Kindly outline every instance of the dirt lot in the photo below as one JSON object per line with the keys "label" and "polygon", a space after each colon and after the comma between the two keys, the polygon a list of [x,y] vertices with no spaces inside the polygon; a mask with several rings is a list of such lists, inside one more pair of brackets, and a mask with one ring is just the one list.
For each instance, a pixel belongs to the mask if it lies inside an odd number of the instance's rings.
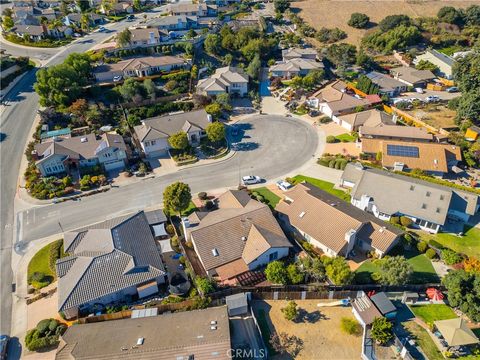
{"label": "dirt lot", "polygon": [[[293,322],[286,320],[283,316],[281,310],[288,302],[281,300],[278,301],[255,301],[253,306],[256,313],[262,308],[267,315],[271,330],[297,336],[303,340],[303,348],[296,358],[302,360],[325,359],[340,359],[344,360],[353,359],[359,359],[361,354],[361,336],[354,336],[343,333],[340,328],[340,321],[342,317],[354,318],[350,307],[316,307],[320,300],[297,300],[298,307],[303,309],[304,320]],[[291,359],[287,356],[275,355],[274,359],[279,360]]]}
{"label": "dirt lot", "polygon": [[347,25],[347,23],[352,13],[357,12],[364,13],[368,15],[373,23],[377,23],[385,17],[389,15],[400,14],[405,14],[414,17],[436,15],[440,8],[446,6],[462,7],[464,8],[474,4],[478,4],[478,0],[370,0],[306,0],[292,3],[291,8],[300,10],[300,16],[304,18],[308,23],[317,29],[323,27],[332,28],[337,27],[347,32],[348,37],[345,41],[353,44],[358,45],[366,30],[355,29]]}
{"label": "dirt lot", "polygon": [[438,129],[442,128],[446,128],[456,126],[455,121],[456,112],[442,105],[436,106],[429,106],[425,108],[408,111],[410,114],[430,125]]}

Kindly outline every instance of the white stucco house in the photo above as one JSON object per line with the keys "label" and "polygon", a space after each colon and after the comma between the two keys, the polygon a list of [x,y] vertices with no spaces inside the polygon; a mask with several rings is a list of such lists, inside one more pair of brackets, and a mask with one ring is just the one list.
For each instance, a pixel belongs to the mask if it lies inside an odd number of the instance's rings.
{"label": "white stucco house", "polygon": [[72,170],[85,167],[100,165],[107,171],[117,169],[124,169],[127,159],[127,148],[121,135],[106,133],[99,137],[92,133],[85,136],[71,137],[60,137],[48,139],[44,142],[35,145],[32,155],[35,160],[35,165],[43,176],[50,176],[64,173],[68,173]]}
{"label": "white stucco house", "polygon": [[249,77],[242,69],[234,67],[228,66],[216,70],[214,74],[207,78],[199,80],[197,86],[197,93],[209,96],[213,96],[224,93],[227,93],[231,95],[245,96],[248,92],[248,87]]}
{"label": "white stucco house", "polygon": [[200,139],[206,136],[205,128],[212,122],[212,117],[203,109],[194,111],[188,112],[179,112],[146,119],[142,121],[141,125],[135,126],[134,131],[134,137],[142,151],[147,157],[166,156],[170,147],[168,140],[170,136],[182,131],[186,133],[191,144],[195,145],[199,143]]}

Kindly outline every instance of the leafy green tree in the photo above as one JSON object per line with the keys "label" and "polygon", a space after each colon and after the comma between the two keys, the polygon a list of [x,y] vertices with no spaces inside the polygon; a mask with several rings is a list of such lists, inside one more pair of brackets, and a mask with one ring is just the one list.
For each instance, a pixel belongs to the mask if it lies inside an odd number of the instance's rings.
{"label": "leafy green tree", "polygon": [[453,73],[454,79],[459,88],[463,92],[470,92],[476,90],[480,88],[480,50],[474,50],[473,53],[467,54],[466,56],[457,58],[453,66]]}
{"label": "leafy green tree", "polygon": [[246,70],[247,74],[254,79],[258,79],[260,71],[261,65],[260,57],[257,53],[249,64]]}
{"label": "leafy green tree", "polygon": [[464,22],[464,17],[462,12],[451,6],[446,6],[441,8],[440,8],[437,14],[438,19],[442,22],[453,24],[460,25]]}
{"label": "leafy green tree", "polygon": [[465,11],[465,18],[467,25],[472,26],[480,26],[480,5],[470,5]]}
{"label": "leafy green tree", "polygon": [[86,84],[88,79],[91,78],[92,69],[91,62],[89,55],[85,53],[73,53],[68,55],[64,62],[65,65],[72,67],[77,74],[82,80],[81,83]]}
{"label": "leafy green tree", "polygon": [[333,63],[337,67],[352,65],[355,61],[356,53],[356,47],[350,44],[344,43],[338,44],[333,44],[327,49],[326,56],[329,61]]}
{"label": "leafy green tree", "polygon": [[457,307],[473,321],[476,322],[480,321],[480,273],[472,272],[467,272],[463,270],[449,272],[442,280],[442,282],[445,286],[447,290],[449,304],[453,307]]}
{"label": "leafy green tree", "polygon": [[232,108],[231,103],[231,99],[229,94],[227,93],[221,93],[216,96],[215,102],[219,104],[222,108],[223,109],[227,111],[231,111]]}
{"label": "leafy green tree", "polygon": [[427,60],[423,60],[423,59],[419,61],[419,63],[414,67],[418,70],[429,70],[433,72],[435,72],[439,70],[438,66],[437,66],[429,61]]}
{"label": "leafy green tree", "polygon": [[133,78],[129,78],[125,80],[125,81],[122,85],[118,87],[118,90],[124,100],[128,102],[133,100],[134,97],[141,94],[143,88],[141,84]]}
{"label": "leafy green tree", "polygon": [[356,85],[357,89],[367,94],[378,94],[379,90],[379,87],[371,81],[371,79],[364,75],[360,75],[357,81]]}
{"label": "leafy green tree", "polygon": [[286,10],[290,8],[290,1],[288,0],[274,0],[274,6],[275,12],[283,14]]}
{"label": "leafy green tree", "polygon": [[196,37],[197,35],[197,34],[194,29],[190,29],[185,36],[186,36],[187,39],[192,39]]}
{"label": "leafy green tree", "polygon": [[176,182],[166,187],[163,193],[163,200],[164,208],[169,211],[173,211],[179,215],[188,208],[192,198],[190,187],[186,184],[181,182]]}
{"label": "leafy green tree", "polygon": [[118,33],[116,38],[117,44],[121,47],[126,47],[130,45],[131,41],[131,35],[132,37],[131,31],[127,28],[122,31]]}
{"label": "leafy green tree", "polygon": [[380,29],[366,36],[362,40],[362,45],[368,49],[384,53],[389,53],[396,50],[402,49],[415,44],[422,40],[422,35],[419,29],[415,26],[400,25],[390,30],[384,31]]}
{"label": "leafy green tree", "polygon": [[75,99],[79,97],[82,91],[83,80],[78,75],[76,71],[70,66],[63,64],[58,64],[60,65],[51,66],[47,68],[43,68],[38,71],[36,75],[37,81],[34,85],[34,89],[40,95],[40,104],[43,106],[59,106],[57,105],[67,106]]}
{"label": "leafy green tree", "polygon": [[411,19],[406,15],[389,15],[382,20],[380,21],[379,26],[381,31],[384,32],[388,31],[392,29],[396,28],[401,25],[409,26],[411,23]]}
{"label": "leafy green tree", "polygon": [[299,312],[299,310],[296,302],[292,300],[287,303],[286,307],[282,308],[281,309],[282,312],[286,320],[293,321],[297,319]]}
{"label": "leafy green tree", "polygon": [[446,248],[441,250],[441,259],[448,265],[452,265],[457,264],[463,261],[463,256],[460,254],[450,249]]}
{"label": "leafy green tree", "polygon": [[215,291],[215,284],[211,279],[202,277],[198,277],[195,279],[195,283],[198,290],[202,295],[206,295],[207,294]]}
{"label": "leafy green tree", "polygon": [[210,34],[208,35],[207,35],[204,41],[204,48],[207,53],[213,55],[218,55],[221,49],[221,40],[218,34]]}
{"label": "leafy green tree", "polygon": [[220,104],[216,103],[211,103],[213,104],[210,104],[205,107],[205,111],[209,114],[215,119],[217,119],[221,116],[222,110]]}
{"label": "leafy green tree", "polygon": [[318,282],[325,280],[325,268],[323,262],[317,258],[304,257],[298,259],[297,263],[297,267],[306,275],[308,281],[311,279]]}
{"label": "leafy green tree", "polygon": [[403,256],[394,256],[392,257],[387,257],[381,260],[380,270],[382,271],[381,276],[381,283],[384,285],[403,285],[407,283],[411,276],[413,272],[413,268],[412,267]]}
{"label": "leafy green tree", "polygon": [[151,99],[154,99],[156,95],[156,87],[154,83],[151,79],[147,79],[143,81],[143,86],[146,92]]}
{"label": "leafy green tree", "polygon": [[382,345],[386,344],[393,339],[393,323],[389,321],[384,317],[380,317],[375,319],[372,324],[371,335],[372,339],[373,339],[378,343]]}
{"label": "leafy green tree", "polygon": [[276,260],[277,261],[270,262],[267,266],[265,270],[265,274],[268,281],[274,284],[282,284],[284,285],[288,283],[288,276],[285,265],[283,262]]}
{"label": "leafy green tree", "polygon": [[355,28],[359,29],[363,29],[367,27],[370,21],[370,19],[366,14],[355,12],[357,13],[352,13],[351,16],[350,20],[348,21],[348,25]]}
{"label": "leafy green tree", "polygon": [[319,69],[317,70],[313,70],[308,73],[302,80],[302,84],[305,89],[311,89],[320,84],[324,78],[325,74],[323,70]]}
{"label": "leafy green tree", "polygon": [[188,136],[184,131],[181,131],[177,133],[172,135],[168,138],[168,141],[170,145],[173,149],[181,150],[185,150],[188,146],[189,145]]}
{"label": "leafy green tree", "polygon": [[89,1],[87,0],[75,0],[76,4],[80,10],[82,12],[83,12],[87,11],[90,7]]}
{"label": "leafy green tree", "polygon": [[2,21],[2,25],[5,30],[8,31],[12,28],[14,27],[14,22],[11,16],[5,15],[4,14]]}
{"label": "leafy green tree", "polygon": [[294,284],[299,284],[303,282],[304,280],[304,274],[300,271],[296,265],[297,264],[289,264],[287,267],[287,273],[289,281],[289,283]]}
{"label": "leafy green tree", "polygon": [[140,0],[133,0],[133,7],[135,11],[141,11],[142,8]]}
{"label": "leafy green tree", "polygon": [[353,279],[353,275],[348,264],[344,258],[340,256],[332,258],[325,257],[323,260],[328,278],[336,285],[346,285],[350,283]]}
{"label": "leafy green tree", "polygon": [[205,130],[206,130],[207,136],[210,141],[214,143],[219,143],[225,139],[225,127],[223,123],[219,122],[213,122],[208,125]]}

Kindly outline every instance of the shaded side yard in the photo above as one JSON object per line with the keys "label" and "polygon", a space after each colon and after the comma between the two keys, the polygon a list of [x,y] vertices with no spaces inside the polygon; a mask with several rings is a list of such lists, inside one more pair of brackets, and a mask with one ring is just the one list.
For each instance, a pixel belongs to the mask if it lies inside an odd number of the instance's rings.
{"label": "shaded side yard", "polygon": [[325,181],[301,175],[297,175],[291,179],[293,179],[295,183],[299,183],[304,181],[313,185],[345,201],[350,202],[351,198],[349,194],[343,191],[334,188],[335,184]]}
{"label": "shaded side yard", "polygon": [[454,234],[446,233],[431,234],[427,234],[422,232],[420,234],[422,240],[429,241],[433,240],[441,244],[442,246],[447,247],[457,252],[466,254],[466,255],[475,257],[480,259],[480,229],[473,227],[465,226],[463,236],[458,236]]}
{"label": "shaded side yard", "polygon": [[429,360],[443,360],[444,358],[436,345],[429,335],[426,330],[416,323],[412,321],[409,321],[403,324],[404,328],[409,332],[411,336],[422,350]]}
{"label": "shaded side yard", "polygon": [[[414,271],[410,283],[416,284],[431,283],[439,283],[440,281],[430,260],[423,254],[419,253],[416,251],[400,251],[395,249],[388,255],[403,255],[412,266]],[[381,259],[379,260],[366,260],[355,272],[355,283],[362,284],[372,283],[372,273],[381,273],[380,265]]]}
{"label": "shaded side yard", "polygon": [[[269,300],[267,301],[253,301],[253,308],[258,319],[262,330],[267,329],[270,333],[274,331],[278,333],[284,332],[290,335],[294,335],[303,340],[303,348],[296,358],[301,360],[326,359],[340,359],[345,360],[352,359],[359,359],[361,352],[361,336],[348,335],[341,330],[341,320],[343,317],[354,318],[350,307],[318,307],[317,304],[322,300],[297,300],[298,307],[302,309],[298,320],[294,322],[285,319],[281,310],[288,302],[284,300],[277,301]],[[291,359],[291,357],[277,354],[271,358],[275,359]]]}

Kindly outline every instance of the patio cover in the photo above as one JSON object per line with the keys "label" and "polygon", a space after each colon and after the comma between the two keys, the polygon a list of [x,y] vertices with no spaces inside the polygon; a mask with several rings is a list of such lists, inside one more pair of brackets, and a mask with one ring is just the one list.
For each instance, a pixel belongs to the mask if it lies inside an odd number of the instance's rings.
{"label": "patio cover", "polygon": [[468,327],[465,322],[462,318],[457,318],[453,319],[436,321],[434,323],[438,330],[442,335],[450,347],[451,346],[457,346],[473,344],[479,343],[479,339],[475,335]]}
{"label": "patio cover", "polygon": [[153,228],[155,237],[166,236],[168,235],[165,229],[165,227],[163,223],[162,224],[154,225]]}

